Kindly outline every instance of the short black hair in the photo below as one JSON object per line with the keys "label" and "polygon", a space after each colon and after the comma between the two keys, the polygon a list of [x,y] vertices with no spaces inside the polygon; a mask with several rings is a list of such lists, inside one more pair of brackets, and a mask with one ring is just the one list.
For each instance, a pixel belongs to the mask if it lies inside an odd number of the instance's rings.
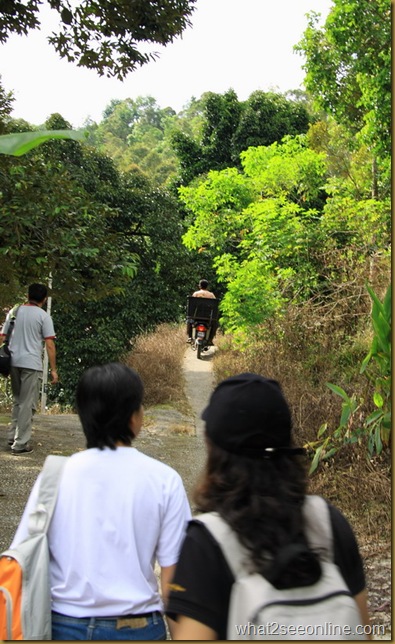
{"label": "short black hair", "polygon": [[33,301],[39,303],[43,302],[47,296],[48,290],[47,292],[47,288],[44,284],[36,283],[32,283],[28,288],[28,299]]}
{"label": "short black hair", "polygon": [[100,449],[107,447],[115,450],[117,441],[129,446],[133,438],[130,427],[130,419],[133,413],[139,410],[142,404],[144,389],[140,376],[132,368],[120,363],[110,363],[103,365],[91,367],[83,374],[78,384],[76,394],[76,401],[77,409],[86,439],[88,448],[96,447]]}
{"label": "short black hair", "polygon": [[199,287],[202,289],[207,289],[208,285],[208,281],[205,279],[201,279],[199,283]]}

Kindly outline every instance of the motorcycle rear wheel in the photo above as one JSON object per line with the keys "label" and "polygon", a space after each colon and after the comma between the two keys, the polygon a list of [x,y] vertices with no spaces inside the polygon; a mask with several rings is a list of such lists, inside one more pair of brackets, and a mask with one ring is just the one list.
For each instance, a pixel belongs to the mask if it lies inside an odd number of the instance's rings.
{"label": "motorcycle rear wheel", "polygon": [[200,359],[201,358],[202,346],[199,342],[197,345],[197,359]]}

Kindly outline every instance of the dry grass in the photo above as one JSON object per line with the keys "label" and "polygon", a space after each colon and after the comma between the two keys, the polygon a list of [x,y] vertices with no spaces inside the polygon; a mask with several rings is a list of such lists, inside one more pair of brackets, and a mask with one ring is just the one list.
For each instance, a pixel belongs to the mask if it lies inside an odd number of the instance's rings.
{"label": "dry grass", "polygon": [[182,366],[185,352],[185,327],[178,325],[160,324],[155,331],[138,337],[132,351],[123,358],[123,362],[130,366],[138,372],[143,380],[145,389],[144,402],[146,406],[151,406],[170,403],[182,412],[187,404],[185,396]]}
{"label": "dry grass", "polygon": [[358,540],[362,543],[386,541],[391,541],[391,480],[390,475],[391,464],[389,455],[369,461],[364,456],[360,450],[354,449],[347,463],[336,460],[320,468],[320,470],[310,478],[310,491],[323,496],[342,510],[351,523],[356,533]]}
{"label": "dry grass", "polygon": [[319,427],[326,422],[333,430],[337,427],[341,409],[341,399],[330,391],[325,383],[330,382],[342,387],[348,392],[363,396],[365,400],[369,399],[369,385],[365,377],[358,374],[360,364],[368,351],[371,338],[362,325],[359,335],[351,340],[341,327],[337,329],[328,329],[321,320],[316,319],[316,312],[302,308],[290,309],[287,317],[281,320],[277,326],[273,325],[264,339],[258,339],[243,350],[233,342],[232,337],[224,336],[218,342],[220,350],[214,357],[214,367],[215,381],[219,381],[226,377],[245,371],[255,372],[279,381],[292,410],[295,434],[301,443],[315,440]]}
{"label": "dry grass", "polygon": [[9,413],[11,409],[12,405],[12,395],[11,391],[10,378],[7,378],[0,376],[0,413]]}

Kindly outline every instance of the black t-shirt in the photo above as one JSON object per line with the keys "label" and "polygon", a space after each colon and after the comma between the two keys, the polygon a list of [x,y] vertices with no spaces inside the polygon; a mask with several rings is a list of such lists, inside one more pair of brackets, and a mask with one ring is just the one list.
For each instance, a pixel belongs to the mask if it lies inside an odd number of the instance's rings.
{"label": "black t-shirt", "polygon": [[[234,579],[220,547],[206,527],[202,524],[192,522],[189,525],[173,581],[166,613],[171,618],[176,620],[178,615],[188,616],[206,625],[216,631],[219,640],[226,640],[227,620],[231,589]],[[354,534],[348,522],[339,510],[329,504],[330,515],[333,534],[334,559],[352,595],[355,596],[365,588],[365,580],[362,561]]]}

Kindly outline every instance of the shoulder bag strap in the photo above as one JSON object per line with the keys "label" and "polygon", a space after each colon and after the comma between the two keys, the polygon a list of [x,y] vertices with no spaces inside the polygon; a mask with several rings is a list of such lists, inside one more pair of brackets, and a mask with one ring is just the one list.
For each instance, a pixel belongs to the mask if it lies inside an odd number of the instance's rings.
{"label": "shoulder bag strap", "polygon": [[10,338],[13,331],[14,325],[20,306],[20,304],[12,313],[10,319],[9,325],[6,336],[4,342],[5,345],[8,345],[9,343]]}
{"label": "shoulder bag strap", "polygon": [[50,455],[45,460],[40,483],[39,494],[36,509],[29,515],[28,524],[29,535],[41,533],[46,533],[50,524],[55,506],[63,468],[68,458],[64,456]]}

